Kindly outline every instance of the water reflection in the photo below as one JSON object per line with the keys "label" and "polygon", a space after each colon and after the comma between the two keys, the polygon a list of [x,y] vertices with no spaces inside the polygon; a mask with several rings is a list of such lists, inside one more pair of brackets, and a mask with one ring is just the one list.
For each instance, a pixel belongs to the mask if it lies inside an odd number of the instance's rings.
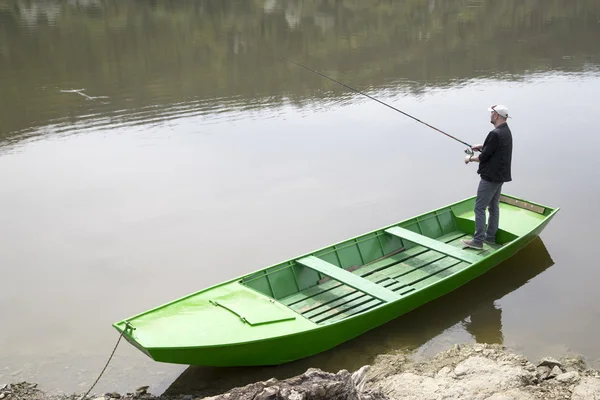
{"label": "water reflection", "polygon": [[[175,380],[165,392],[167,394],[191,393],[201,396],[210,396],[256,381],[266,380],[272,377],[283,379],[303,373],[308,367],[317,367],[334,373],[343,368],[352,371],[372,362],[377,355],[400,350],[411,350],[420,347],[456,326],[464,326],[477,342],[503,344],[501,309],[495,302],[521,287],[554,264],[541,238],[537,238],[512,258],[497,266],[486,274],[455,291],[385,325],[324,353],[288,364],[273,367],[235,368],[212,368],[192,366],[187,369]],[[450,334],[450,340],[460,341],[457,337]]]}
{"label": "water reflection", "polygon": [[143,123],[159,123],[191,116],[217,116],[241,110],[275,110],[284,105],[301,106],[332,102],[351,97],[344,89],[281,61],[281,55],[301,61],[363,90],[420,93],[430,87],[450,87],[486,77],[519,80],[531,73],[550,71],[582,72],[597,68],[600,57],[596,39],[600,36],[600,5],[596,0],[525,1],[484,2],[455,0],[441,1],[366,2],[310,0],[222,1],[85,1],[81,0],[55,1],[0,0],[0,140],[6,144],[42,135],[66,134]]}
{"label": "water reflection", "polygon": [[492,343],[503,344],[502,324],[502,311],[500,307],[492,302],[484,302],[477,307],[471,314],[467,321],[463,324],[466,330],[472,335],[476,342],[481,343]]}

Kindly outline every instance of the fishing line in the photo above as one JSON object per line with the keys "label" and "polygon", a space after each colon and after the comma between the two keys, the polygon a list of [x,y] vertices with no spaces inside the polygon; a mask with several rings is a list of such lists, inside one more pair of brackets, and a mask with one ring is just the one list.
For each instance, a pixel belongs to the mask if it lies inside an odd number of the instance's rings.
{"label": "fishing line", "polygon": [[375,98],[365,93],[336,80],[321,73],[287,58],[281,57],[283,59],[287,61],[305,69],[321,76],[347,88],[353,91],[369,98],[404,115],[420,123],[445,135],[450,138],[455,140],[469,147],[465,152],[468,153],[472,146],[466,142],[459,139],[431,125],[426,123],[415,117],[397,108]]}

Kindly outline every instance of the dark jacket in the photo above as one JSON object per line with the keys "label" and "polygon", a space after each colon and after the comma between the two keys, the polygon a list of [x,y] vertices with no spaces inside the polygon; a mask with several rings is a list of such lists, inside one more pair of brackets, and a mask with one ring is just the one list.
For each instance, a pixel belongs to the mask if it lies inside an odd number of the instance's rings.
{"label": "dark jacket", "polygon": [[482,179],[493,182],[507,182],[512,180],[511,173],[512,145],[512,134],[507,124],[503,123],[490,132],[484,142],[482,151],[479,156],[480,163],[477,171],[480,175]]}

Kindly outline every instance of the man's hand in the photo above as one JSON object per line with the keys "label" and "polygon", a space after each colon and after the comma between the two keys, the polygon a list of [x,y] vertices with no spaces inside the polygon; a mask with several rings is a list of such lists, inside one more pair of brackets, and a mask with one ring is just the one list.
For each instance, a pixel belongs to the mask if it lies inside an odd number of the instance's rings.
{"label": "man's hand", "polygon": [[465,164],[468,164],[470,162],[479,162],[479,156],[477,155],[469,155],[465,157]]}
{"label": "man's hand", "polygon": [[478,144],[471,147],[471,149],[475,151],[482,151],[483,145],[484,144]]}

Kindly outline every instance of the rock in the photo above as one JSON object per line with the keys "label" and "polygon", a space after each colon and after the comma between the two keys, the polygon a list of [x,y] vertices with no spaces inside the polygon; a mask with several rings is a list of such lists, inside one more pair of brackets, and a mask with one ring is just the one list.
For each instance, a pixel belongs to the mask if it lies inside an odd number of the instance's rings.
{"label": "rock", "polygon": [[7,389],[8,385],[6,384],[1,384],[0,386],[0,390],[4,390]]}
{"label": "rock", "polygon": [[541,366],[536,369],[536,372],[539,380],[541,381],[547,379],[551,371],[551,368],[546,366]]}
{"label": "rock", "polygon": [[587,378],[582,379],[581,383],[574,388],[572,395],[571,400],[583,400],[600,399],[600,379],[585,377]]}
{"label": "rock", "polygon": [[452,370],[449,366],[445,366],[447,367],[444,367],[437,372],[436,377],[437,378],[447,377],[451,372],[452,374]]}
{"label": "rock", "polygon": [[562,370],[557,366],[554,366],[548,375],[547,379],[549,379],[554,378],[562,374]]}
{"label": "rock", "polygon": [[535,400],[534,396],[528,393],[518,389],[515,389],[504,392],[495,394],[485,399],[486,400]]}
{"label": "rock", "polygon": [[503,393],[497,393],[485,399],[486,400],[513,400],[515,399],[511,396],[507,395]]}
{"label": "rock", "polygon": [[586,365],[584,361],[581,356],[572,356],[567,358],[563,359],[563,364],[562,369],[566,371],[564,372],[576,371],[580,372],[585,370],[586,369]]}
{"label": "rock", "polygon": [[580,377],[579,372],[575,371],[570,371],[572,372],[568,372],[558,375],[556,378],[556,380],[562,383],[570,384],[576,382],[580,380]]}
{"label": "rock", "polygon": [[381,392],[374,392],[368,391],[366,392],[361,393],[359,399],[362,400],[391,400]]}
{"label": "rock", "polygon": [[0,393],[0,400],[4,399],[6,396],[6,394],[4,393]]}
{"label": "rock", "polygon": [[[359,394],[354,384],[353,377],[348,371],[343,370],[335,374],[322,371],[311,367],[304,374],[281,381],[260,382],[233,389],[227,393],[215,398],[219,399],[242,400],[250,399],[259,400],[302,400],[306,399],[317,400],[359,400]],[[378,391],[368,391],[360,399],[368,400],[385,399]],[[361,374],[356,374],[357,381],[362,379]]]}
{"label": "rock", "polygon": [[[374,382],[374,388],[380,389],[381,392],[393,399],[421,399],[426,400],[443,399],[484,399],[498,393],[527,386],[535,380],[535,375],[519,365],[502,360],[493,360],[467,350],[464,354],[468,357],[457,364],[453,369],[448,365],[438,371],[434,378],[427,377],[421,370],[427,366],[384,378],[381,382]],[[446,362],[451,363],[451,359]]]}
{"label": "rock", "polygon": [[528,362],[527,363],[523,365],[523,368],[528,371],[532,373],[536,373],[537,370],[535,366],[532,364]]}
{"label": "rock", "polygon": [[[324,388],[318,385],[313,385],[312,390],[314,390],[315,395],[318,396],[322,397],[326,395],[326,392]],[[294,390],[292,390],[292,392],[297,393],[299,393]]]}
{"label": "rock", "polygon": [[146,394],[148,389],[149,389],[149,386],[143,386],[136,389],[135,394],[139,396],[140,395]]}
{"label": "rock", "polygon": [[105,397],[110,398],[116,399],[120,399],[121,397],[121,395],[120,394],[116,392],[111,392],[113,393],[109,393],[105,394]]}
{"label": "rock", "polygon": [[547,366],[552,369],[554,366],[562,367],[562,363],[555,359],[550,357],[545,357],[547,358],[543,358],[538,364],[538,366]]}
{"label": "rock", "polygon": [[185,395],[183,398],[183,400],[193,400],[193,396],[191,395]]}
{"label": "rock", "polygon": [[362,391],[367,380],[366,377],[368,371],[369,371],[370,367],[369,365],[365,365],[358,370],[353,373],[351,377],[353,383],[357,390]]}
{"label": "rock", "polygon": [[464,361],[457,365],[454,371],[455,375],[458,377],[465,375],[471,375],[479,373],[487,373],[497,368],[495,364],[492,360],[479,356],[473,356]]}
{"label": "rock", "polygon": [[406,360],[403,355],[399,355],[383,354],[376,357],[374,365],[372,365],[366,373],[365,380],[374,382],[379,381],[386,377],[402,371],[405,365]]}
{"label": "rock", "polygon": [[252,399],[257,400],[272,400],[276,399],[280,389],[279,388],[278,386],[272,386],[264,389],[264,390]]}
{"label": "rock", "polygon": [[304,396],[298,392],[292,389],[290,392],[291,393],[286,394],[288,399],[291,400],[303,400],[304,398]]}

